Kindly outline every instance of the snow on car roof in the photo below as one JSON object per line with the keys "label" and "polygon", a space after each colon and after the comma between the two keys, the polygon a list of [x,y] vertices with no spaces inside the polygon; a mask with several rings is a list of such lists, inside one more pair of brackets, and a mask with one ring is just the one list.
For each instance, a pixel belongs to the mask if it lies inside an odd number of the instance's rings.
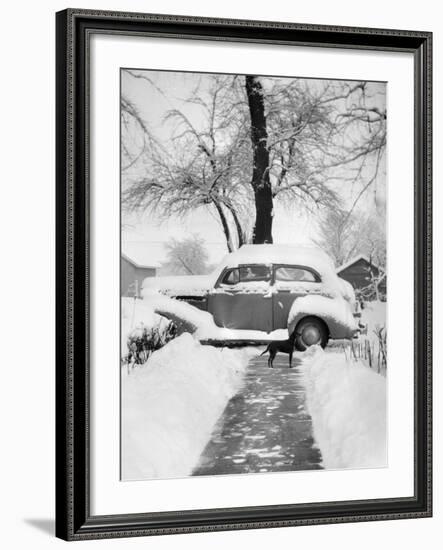
{"label": "snow on car roof", "polygon": [[321,273],[334,271],[334,265],[330,257],[318,247],[310,246],[274,244],[259,244],[257,245],[243,245],[241,248],[225,257],[222,263],[224,267],[235,267],[239,265],[250,264],[296,264],[311,267]]}

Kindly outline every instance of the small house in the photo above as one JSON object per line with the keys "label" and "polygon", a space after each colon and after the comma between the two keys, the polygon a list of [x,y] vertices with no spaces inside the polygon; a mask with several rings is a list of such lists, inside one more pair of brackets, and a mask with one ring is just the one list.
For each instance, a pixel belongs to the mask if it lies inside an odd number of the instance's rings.
{"label": "small house", "polygon": [[122,253],[121,258],[120,283],[121,296],[140,297],[143,281],[146,277],[155,277],[157,272],[159,265],[154,262],[138,261],[132,257]]}
{"label": "small house", "polygon": [[386,277],[385,270],[374,263],[365,255],[358,255],[336,269],[337,275],[350,283],[353,287],[357,295],[366,300],[386,300]]}

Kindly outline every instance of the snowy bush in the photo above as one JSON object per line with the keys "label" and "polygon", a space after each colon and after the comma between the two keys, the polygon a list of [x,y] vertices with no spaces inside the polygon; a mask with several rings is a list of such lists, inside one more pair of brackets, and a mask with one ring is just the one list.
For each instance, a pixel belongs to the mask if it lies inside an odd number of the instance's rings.
{"label": "snowy bush", "polygon": [[148,327],[141,323],[129,334],[127,342],[128,353],[126,357],[126,361],[128,365],[141,364],[145,363],[153,352],[160,349],[176,336],[177,332],[177,326],[170,320],[162,326],[158,325],[152,327]]}
{"label": "snowy bush", "polygon": [[122,298],[122,307],[121,348],[123,357],[122,358],[123,362],[129,365],[141,364],[145,363],[152,352],[159,349],[176,336],[177,331],[173,322],[155,313],[153,309],[146,303],[142,300],[131,298]]}

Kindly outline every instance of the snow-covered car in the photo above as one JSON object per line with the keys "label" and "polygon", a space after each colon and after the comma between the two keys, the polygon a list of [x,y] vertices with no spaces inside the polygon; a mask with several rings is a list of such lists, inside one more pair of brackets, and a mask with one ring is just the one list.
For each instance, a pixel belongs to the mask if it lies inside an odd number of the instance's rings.
{"label": "snow-covered car", "polygon": [[264,244],[260,245],[244,245],[239,250],[227,255],[214,272],[205,276],[160,277],[144,279],[143,290],[145,294],[156,292],[184,301],[211,313],[217,326],[232,329],[257,330],[268,332],[286,327],[291,335],[296,330],[296,347],[301,350],[315,344],[326,345],[329,339],[349,339],[356,335],[358,326],[355,316],[355,296],[352,286],[338,277],[331,259],[318,248],[287,245]]}

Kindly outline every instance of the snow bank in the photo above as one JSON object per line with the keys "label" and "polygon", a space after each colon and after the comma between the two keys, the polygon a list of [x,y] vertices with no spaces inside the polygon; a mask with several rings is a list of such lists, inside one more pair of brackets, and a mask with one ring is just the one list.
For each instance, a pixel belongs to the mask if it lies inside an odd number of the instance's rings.
{"label": "snow bank", "polygon": [[180,477],[190,475],[208,441],[214,425],[226,406],[227,402],[240,388],[250,350],[223,350],[201,345],[189,334],[183,334],[152,355],[146,366],[133,370],[130,375],[122,374],[122,479],[127,480]]}
{"label": "snow bank", "polygon": [[312,315],[317,316],[325,321],[328,325],[332,338],[352,338],[353,334],[358,328],[357,322],[353,315],[349,302],[341,298],[332,298],[316,295],[308,295],[296,299],[291,307],[288,318],[288,331],[290,335],[293,332],[299,320],[306,315]]}
{"label": "snow bank", "polygon": [[270,333],[254,330],[242,330],[222,328],[217,326],[214,321],[212,314],[206,311],[201,310],[183,301],[178,300],[153,292],[149,293],[145,291],[144,300],[150,309],[173,321],[177,325],[179,333],[186,332],[192,333],[198,340],[232,340],[236,339],[255,340],[287,339],[288,333],[286,329],[277,330]]}
{"label": "snow bank", "polygon": [[129,335],[138,333],[142,334],[144,328],[151,329],[158,328],[161,335],[169,325],[169,320],[157,314],[149,304],[143,300],[131,298],[122,298],[121,303],[121,353],[125,354],[127,350],[127,343]]}
{"label": "snow bank", "polygon": [[302,366],[303,382],[306,388],[306,404],[312,418],[314,438],[319,445],[323,459],[324,467],[330,469],[383,467],[387,465],[386,411],[386,379],[366,367],[359,361],[348,361],[342,352],[325,352],[317,346],[305,352]]}

